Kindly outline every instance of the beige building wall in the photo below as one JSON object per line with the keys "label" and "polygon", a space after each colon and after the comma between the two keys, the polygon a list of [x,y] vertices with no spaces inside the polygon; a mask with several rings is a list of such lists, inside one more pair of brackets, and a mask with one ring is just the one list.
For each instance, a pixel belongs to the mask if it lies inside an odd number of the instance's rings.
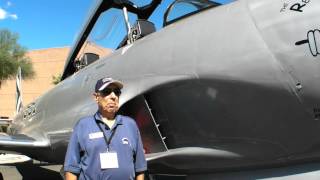
{"label": "beige building wall", "polygon": [[[58,48],[54,48],[35,50],[30,51],[26,54],[32,61],[35,73],[35,77],[30,80],[22,80],[22,98],[23,106],[25,106],[33,101],[45,92],[54,87],[53,80],[53,76],[57,76],[61,74],[64,69],[65,61],[67,57],[71,47],[60,47]],[[0,117],[6,117],[13,118],[15,114],[16,96],[16,79],[11,80],[3,81],[0,88]],[[84,48],[81,49],[77,59],[80,59],[83,53],[90,52],[98,54],[100,57],[105,57],[111,54],[112,50],[99,46],[93,43],[87,43]]]}
{"label": "beige building wall", "polygon": [[[57,76],[62,73],[64,67],[65,61],[70,49],[69,47],[62,47],[58,48],[43,49],[30,51],[26,54],[32,61],[35,72],[35,77],[30,80],[22,80],[22,101],[24,106],[28,104],[45,92],[54,87],[53,80],[53,76]],[[13,118],[15,114],[16,86],[16,79],[11,80],[3,81],[0,89],[0,116],[8,117]]]}

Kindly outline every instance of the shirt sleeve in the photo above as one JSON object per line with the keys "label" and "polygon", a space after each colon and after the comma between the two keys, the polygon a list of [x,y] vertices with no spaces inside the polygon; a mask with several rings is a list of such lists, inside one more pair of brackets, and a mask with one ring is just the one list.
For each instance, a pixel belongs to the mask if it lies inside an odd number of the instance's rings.
{"label": "shirt sleeve", "polygon": [[74,128],[72,135],[71,135],[67,150],[65,158],[64,167],[64,171],[66,172],[70,172],[74,174],[80,174],[80,147],[78,134],[79,132],[79,124],[77,124]]}
{"label": "shirt sleeve", "polygon": [[138,127],[137,128],[137,141],[136,146],[135,163],[135,172],[142,172],[147,170],[147,164],[144,153],[143,146],[140,133]]}

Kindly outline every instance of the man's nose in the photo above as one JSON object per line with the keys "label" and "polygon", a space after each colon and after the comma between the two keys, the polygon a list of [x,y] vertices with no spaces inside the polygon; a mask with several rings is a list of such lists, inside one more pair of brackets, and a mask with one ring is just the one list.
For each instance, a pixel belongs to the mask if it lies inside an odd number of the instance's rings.
{"label": "man's nose", "polygon": [[117,97],[115,93],[113,92],[111,92],[110,97],[112,98],[116,98]]}

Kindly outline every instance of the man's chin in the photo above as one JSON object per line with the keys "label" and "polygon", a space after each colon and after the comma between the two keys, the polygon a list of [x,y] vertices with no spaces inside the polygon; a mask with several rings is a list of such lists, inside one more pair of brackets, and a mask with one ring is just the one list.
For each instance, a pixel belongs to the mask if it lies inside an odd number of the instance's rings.
{"label": "man's chin", "polygon": [[106,112],[112,113],[116,113],[118,110],[118,108],[108,108],[104,110],[108,111]]}

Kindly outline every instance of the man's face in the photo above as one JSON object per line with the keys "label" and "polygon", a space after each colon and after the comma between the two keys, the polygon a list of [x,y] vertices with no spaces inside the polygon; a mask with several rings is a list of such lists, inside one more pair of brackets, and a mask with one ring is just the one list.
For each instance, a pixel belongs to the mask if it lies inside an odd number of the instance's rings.
{"label": "man's face", "polygon": [[115,114],[118,111],[119,107],[119,96],[120,96],[119,92],[121,93],[119,88],[116,86],[112,84],[111,84],[101,92],[97,93],[96,94],[96,101],[99,107],[99,110],[104,112],[101,113]]}

